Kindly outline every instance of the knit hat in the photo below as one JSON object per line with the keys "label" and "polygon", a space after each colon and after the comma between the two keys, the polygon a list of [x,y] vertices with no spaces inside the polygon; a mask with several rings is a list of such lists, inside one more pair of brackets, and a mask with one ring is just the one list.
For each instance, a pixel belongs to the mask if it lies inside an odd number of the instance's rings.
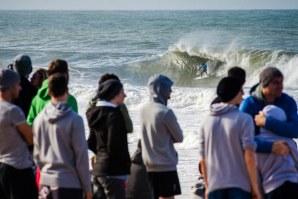
{"label": "knit hat", "polygon": [[30,57],[28,55],[20,54],[21,55],[17,55],[14,59],[13,65],[13,69],[21,76],[28,76],[32,71],[32,63]]}
{"label": "knit hat", "polygon": [[2,69],[0,72],[0,87],[1,89],[6,88],[8,88],[14,85],[19,81],[20,81],[19,75],[15,72],[13,70],[7,69]]}
{"label": "knit hat", "polygon": [[98,92],[97,90],[97,95],[100,100],[110,101],[112,99],[117,95],[118,95],[123,87],[123,86],[120,81],[112,79],[110,80],[108,80],[100,84],[99,85]]}
{"label": "knit hat", "polygon": [[269,67],[265,69],[260,73],[259,77],[260,81],[260,83],[261,87],[265,87],[268,86],[269,83],[276,77],[283,77],[283,73],[282,75],[281,71],[274,67]]}
{"label": "knit hat", "polygon": [[228,102],[232,100],[240,91],[242,87],[242,85],[241,81],[233,77],[224,77],[219,83],[217,87],[217,94],[220,99],[221,102]]}
{"label": "knit hat", "polygon": [[268,105],[264,107],[263,110],[262,110],[267,117],[271,117],[277,120],[282,121],[286,121],[287,119],[287,117],[284,110],[274,105]]}

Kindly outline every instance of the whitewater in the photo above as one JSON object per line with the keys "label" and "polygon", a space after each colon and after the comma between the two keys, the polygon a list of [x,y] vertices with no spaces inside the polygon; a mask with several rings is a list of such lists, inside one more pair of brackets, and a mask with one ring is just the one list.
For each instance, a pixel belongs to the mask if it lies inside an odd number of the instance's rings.
{"label": "whitewater", "polygon": [[[165,74],[174,80],[175,84],[168,106],[173,109],[183,130],[184,136],[184,142],[176,145],[179,156],[178,172],[182,188],[182,195],[178,199],[190,198],[191,186],[195,183],[198,176],[197,166],[198,162],[198,130],[204,117],[208,114],[210,102],[216,97],[215,90],[217,82],[226,75],[228,69],[233,66],[239,66],[245,69],[247,73],[247,80],[244,86],[246,97],[251,86],[258,82],[258,76],[261,70],[268,66],[276,66],[282,71],[285,77],[284,82],[285,92],[298,100],[298,10],[250,10],[236,11],[0,11],[0,67],[5,68],[17,54],[22,53],[28,54],[32,58],[34,69],[41,67],[46,68],[50,60],[60,58],[68,61],[70,69],[70,92],[77,98],[79,106],[79,112],[84,118],[87,137],[88,131],[85,117],[85,113],[89,100],[94,96],[99,78],[105,72],[118,74],[124,84],[126,95],[125,101],[134,125],[134,132],[129,135],[129,147],[131,154],[134,152],[140,131],[139,110],[140,106],[148,100],[148,93],[146,85],[148,78],[155,73]],[[195,81],[197,67],[203,62],[207,63],[210,78]]]}

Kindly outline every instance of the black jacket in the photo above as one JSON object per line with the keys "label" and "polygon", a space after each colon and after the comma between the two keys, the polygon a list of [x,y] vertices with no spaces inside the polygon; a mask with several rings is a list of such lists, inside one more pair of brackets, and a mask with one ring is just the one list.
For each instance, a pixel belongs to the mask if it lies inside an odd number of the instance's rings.
{"label": "black jacket", "polygon": [[32,100],[35,96],[37,93],[37,89],[34,87],[33,86],[26,77],[21,76],[20,79],[21,80],[20,84],[22,88],[22,89],[19,94],[19,96],[13,103],[18,106],[22,109],[26,117],[27,117],[29,112]]}
{"label": "black jacket", "polygon": [[93,175],[98,176],[107,176],[126,175],[130,173],[130,168],[131,162],[128,149],[127,132],[124,119],[119,107],[117,108],[102,106],[96,106],[88,109],[86,114],[88,123],[90,130],[90,134],[88,140],[88,148],[96,154],[96,159],[93,170]]}

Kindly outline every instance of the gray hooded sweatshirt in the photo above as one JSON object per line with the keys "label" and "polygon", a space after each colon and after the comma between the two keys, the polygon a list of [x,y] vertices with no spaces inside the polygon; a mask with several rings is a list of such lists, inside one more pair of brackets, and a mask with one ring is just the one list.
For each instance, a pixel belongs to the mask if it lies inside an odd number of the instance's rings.
{"label": "gray hooded sweatshirt", "polygon": [[84,126],[82,118],[67,105],[64,103],[52,104],[54,103],[48,103],[34,121],[33,127],[34,135],[34,160],[41,171],[41,177],[40,184],[53,187],[66,188],[76,188],[83,189],[84,192],[91,192],[91,188],[90,179],[87,148],[87,142],[86,142]]}
{"label": "gray hooded sweatshirt", "polygon": [[[292,139],[279,136],[268,130],[264,128],[260,128],[260,133],[257,137],[258,139],[262,139],[273,142],[280,141],[285,141],[291,149],[291,153],[283,156],[272,153],[257,153],[258,170],[261,176],[263,188],[265,193],[268,193],[274,190],[283,184],[287,181],[293,182],[294,183],[298,183],[298,153],[297,146],[294,140]],[[263,111],[265,115],[281,121],[286,121],[287,117],[284,111],[280,108],[273,105],[269,105],[264,107]]]}
{"label": "gray hooded sweatshirt", "polygon": [[176,171],[176,166],[178,163],[178,155],[174,147],[174,143],[183,142],[183,136],[182,131],[172,110],[167,107],[167,103],[168,97],[171,91],[171,87],[173,83],[170,79],[162,75],[155,75],[149,79],[150,101],[142,107],[140,112],[141,128],[141,135],[142,155],[144,163],[146,167],[147,171],[151,172],[172,171]]}
{"label": "gray hooded sweatshirt", "polygon": [[238,188],[251,193],[251,186],[245,161],[244,156],[244,149],[255,149],[256,145],[254,141],[254,125],[252,117],[245,113],[240,112],[236,106],[220,103],[212,104],[210,113],[203,122],[199,134],[199,152],[200,156],[205,158],[207,170],[208,182],[208,191],[210,192],[221,189],[232,188]]}

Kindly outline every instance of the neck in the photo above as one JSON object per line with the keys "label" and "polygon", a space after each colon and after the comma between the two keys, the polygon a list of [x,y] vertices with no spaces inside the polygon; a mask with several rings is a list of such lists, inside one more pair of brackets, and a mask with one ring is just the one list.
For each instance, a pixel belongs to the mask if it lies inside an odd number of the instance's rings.
{"label": "neck", "polygon": [[262,94],[266,102],[270,104],[274,103],[274,102],[276,98],[275,96],[272,96],[268,94],[264,93],[263,89],[262,91]]}
{"label": "neck", "polygon": [[235,103],[237,102],[233,99],[230,101],[226,102],[222,102],[220,103],[232,105],[236,106],[238,103]]}
{"label": "neck", "polygon": [[3,101],[12,102],[12,96],[7,93],[8,92],[0,92],[0,101]]}
{"label": "neck", "polygon": [[119,104],[117,104],[117,102],[113,99],[108,102],[111,103],[115,105],[115,106],[119,106]]}
{"label": "neck", "polygon": [[264,95],[265,98],[267,103],[272,104],[273,104],[276,98],[277,97],[268,96]]}
{"label": "neck", "polygon": [[52,96],[51,98],[51,102],[53,103],[66,102],[67,102],[67,96],[69,95],[62,95],[64,96],[56,97]]}

